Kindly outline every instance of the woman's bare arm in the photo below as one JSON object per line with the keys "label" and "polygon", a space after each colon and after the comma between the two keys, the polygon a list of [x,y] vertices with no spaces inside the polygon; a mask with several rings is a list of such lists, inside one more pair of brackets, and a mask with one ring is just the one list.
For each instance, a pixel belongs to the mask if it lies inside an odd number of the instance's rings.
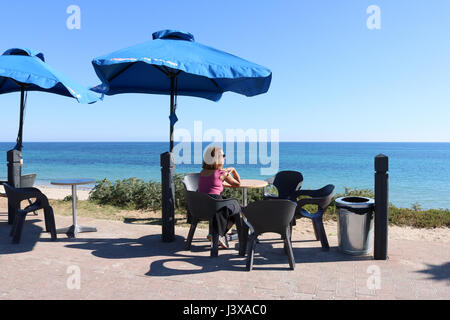
{"label": "woman's bare arm", "polygon": [[240,185],[240,180],[235,179],[228,171],[224,176],[221,176],[222,181],[224,181],[226,182],[233,187],[239,187]]}
{"label": "woman's bare arm", "polygon": [[240,183],[241,181],[240,175],[238,174],[237,170],[236,170],[233,168],[234,169],[232,173],[234,178]]}
{"label": "woman's bare arm", "polygon": [[223,169],[226,171],[232,174],[235,180],[239,182],[241,181],[240,177],[236,169],[234,168],[226,168],[228,169]]}

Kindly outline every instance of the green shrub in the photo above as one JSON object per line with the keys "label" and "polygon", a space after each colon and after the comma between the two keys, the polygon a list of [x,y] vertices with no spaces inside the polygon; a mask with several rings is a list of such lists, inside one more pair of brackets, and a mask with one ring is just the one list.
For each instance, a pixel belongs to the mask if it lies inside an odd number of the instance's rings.
{"label": "green shrub", "polygon": [[137,187],[135,196],[134,196],[132,201],[131,206],[138,210],[149,210],[156,211],[161,209],[161,184],[156,182],[151,181],[149,182],[143,182]]}
{"label": "green shrub", "polygon": [[[123,208],[127,208],[141,210],[152,210],[154,211],[161,210],[161,183],[152,181],[146,182],[142,180],[133,178],[122,180],[117,180],[113,185],[109,180],[105,179],[97,182],[90,194],[90,200],[102,205],[111,205]],[[186,201],[184,195],[184,188],[182,182],[184,175],[178,174],[174,175],[175,195],[175,206],[177,210],[186,210]],[[264,194],[262,189],[249,189],[247,193],[248,203],[262,199]],[[242,198],[242,190],[225,188],[223,195],[229,198],[236,198],[240,203]]]}
{"label": "green shrub", "polygon": [[412,204],[411,208],[412,210],[418,212],[416,211],[421,211],[423,210],[421,206],[418,202],[414,202],[416,203]]}
{"label": "green shrub", "polygon": [[130,179],[118,180],[113,184],[107,179],[98,182],[90,193],[90,200],[91,200],[103,205],[107,204],[123,208],[148,209],[153,209],[150,204],[154,203],[146,197],[149,196],[151,198],[156,197],[156,190],[153,186],[156,182],[149,182],[147,183],[142,180],[135,178],[128,178]]}
{"label": "green shrub", "polygon": [[419,210],[404,208],[398,208],[391,205],[389,209],[389,223],[394,225],[403,226],[409,226],[417,228],[431,228],[446,227],[450,227],[450,210],[446,209],[441,209]]}
{"label": "green shrub", "polygon": [[[102,205],[111,205],[123,208],[142,210],[149,210],[156,211],[161,210],[161,183],[153,181],[146,182],[136,178],[128,178],[130,179],[118,180],[113,184],[113,183],[106,179],[97,182],[90,194],[90,200]],[[175,206],[178,208],[185,208],[185,203],[182,182],[183,176],[178,174],[174,176],[175,188],[175,197],[176,201]]]}
{"label": "green shrub", "polygon": [[107,179],[103,179],[103,180],[97,182],[93,189],[91,191],[88,199],[99,203],[102,204],[110,203],[112,200],[111,194],[112,188],[111,182]]}

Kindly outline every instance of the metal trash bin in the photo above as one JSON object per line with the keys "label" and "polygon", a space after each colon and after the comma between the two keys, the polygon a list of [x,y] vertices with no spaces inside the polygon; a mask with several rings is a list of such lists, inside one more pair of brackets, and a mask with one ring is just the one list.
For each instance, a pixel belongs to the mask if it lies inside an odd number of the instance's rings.
{"label": "metal trash bin", "polygon": [[338,236],[339,250],[347,254],[354,255],[363,255],[370,254],[373,250],[373,236],[374,222],[373,218],[374,204],[374,199],[363,197],[342,197],[335,200],[336,206],[338,210]]}

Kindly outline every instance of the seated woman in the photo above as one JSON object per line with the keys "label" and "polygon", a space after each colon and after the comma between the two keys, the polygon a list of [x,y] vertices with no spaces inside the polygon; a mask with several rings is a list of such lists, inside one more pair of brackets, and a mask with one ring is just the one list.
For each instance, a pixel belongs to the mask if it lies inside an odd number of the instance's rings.
{"label": "seated woman", "polygon": [[[225,181],[233,187],[239,187],[240,183],[240,176],[234,168],[230,168],[224,169],[225,157],[223,150],[220,147],[210,146],[205,153],[201,171],[198,184],[198,192],[205,193],[217,199],[225,199],[221,194],[224,188],[222,183]],[[238,218],[241,211],[241,207],[237,201],[234,205],[228,206],[228,210],[224,210],[216,216],[216,225],[219,236],[219,245],[224,248],[227,248],[226,234],[231,228]],[[211,240],[211,234],[207,236]]]}

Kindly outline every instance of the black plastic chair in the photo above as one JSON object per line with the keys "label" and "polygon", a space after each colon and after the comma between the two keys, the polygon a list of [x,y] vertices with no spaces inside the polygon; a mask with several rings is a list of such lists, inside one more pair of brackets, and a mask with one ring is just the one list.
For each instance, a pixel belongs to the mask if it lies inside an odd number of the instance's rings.
{"label": "black plastic chair", "polygon": [[280,171],[273,177],[266,180],[269,184],[275,186],[278,192],[278,196],[271,194],[265,194],[264,197],[265,200],[272,199],[287,199],[292,201],[296,201],[300,190],[302,186],[303,179],[303,175],[299,172],[295,171]]}
{"label": "black plastic chair", "polygon": [[[56,240],[57,236],[54,216],[52,207],[50,206],[47,198],[39,189],[33,188],[13,188],[7,184],[3,184],[7,195],[9,203],[12,207],[15,215],[12,229],[10,234],[13,238],[13,243],[19,243],[20,241],[22,231],[26,216],[28,213],[43,209],[44,213],[46,232],[50,232],[52,240]],[[21,200],[36,199],[32,204],[23,209],[20,209]]]}
{"label": "black plastic chair", "polygon": [[[33,187],[34,184],[36,179],[37,174],[27,174],[29,175],[25,175],[21,176],[20,185],[21,188],[26,188]],[[14,220],[14,217],[13,210],[9,209],[8,212],[8,224],[13,224]],[[8,183],[8,181],[0,181],[0,185],[3,185]],[[7,197],[6,193],[0,193],[0,197]],[[30,206],[33,202],[29,199],[28,199]],[[33,212],[35,216],[36,214],[37,216],[37,212]]]}
{"label": "black plastic chair", "polygon": [[258,236],[268,232],[280,234],[284,242],[285,252],[288,254],[290,269],[295,270],[295,261],[293,255],[291,241],[291,232],[290,225],[295,213],[296,203],[289,200],[279,199],[274,199],[270,201],[259,201],[251,203],[245,208],[243,209],[243,213],[249,223],[252,227],[253,231],[250,235],[248,241],[248,247],[247,252],[248,256],[247,261],[247,270],[251,271],[253,267],[254,252],[256,245]]}
{"label": "black plastic chair", "polygon": [[191,173],[193,174],[189,174],[185,175],[182,181],[184,186],[187,191],[194,191],[194,192],[198,191],[198,183],[200,175],[199,173]]}
{"label": "black plastic chair", "polygon": [[[219,235],[217,231],[217,227],[214,226],[214,218],[217,212],[221,210],[226,210],[227,205],[234,205],[238,204],[237,199],[226,199],[222,200],[213,198],[206,194],[201,192],[189,191],[185,189],[185,195],[187,206],[191,216],[191,225],[186,244],[185,249],[190,250],[194,234],[199,221],[209,221],[209,227],[212,237],[211,257],[218,257],[218,245]],[[242,221],[240,217],[236,220],[236,226],[238,231],[239,241],[239,255],[245,255],[245,247],[243,247],[242,232]]]}
{"label": "black plastic chair", "polygon": [[25,175],[21,176],[21,179],[20,184],[21,188],[26,188],[33,187],[34,184],[36,179],[37,174],[27,174],[29,175]]}
{"label": "black plastic chair", "polygon": [[[300,190],[300,196],[307,196],[310,198],[303,198],[297,201],[297,207],[295,217],[297,219],[303,217],[307,218],[312,219],[312,221],[316,239],[321,241],[322,248],[325,250],[329,250],[329,245],[326,233],[323,224],[323,215],[332,201],[335,186],[330,184],[320,189],[316,190]],[[317,210],[315,213],[311,213],[302,207],[309,204],[317,205]]]}
{"label": "black plastic chair", "polygon": [[[198,190],[198,183],[200,174],[198,173],[191,173],[193,174],[189,174],[185,175],[182,181],[184,188],[185,191],[192,191],[197,192]],[[192,218],[188,206],[187,208],[187,223],[190,224],[192,223]]]}

